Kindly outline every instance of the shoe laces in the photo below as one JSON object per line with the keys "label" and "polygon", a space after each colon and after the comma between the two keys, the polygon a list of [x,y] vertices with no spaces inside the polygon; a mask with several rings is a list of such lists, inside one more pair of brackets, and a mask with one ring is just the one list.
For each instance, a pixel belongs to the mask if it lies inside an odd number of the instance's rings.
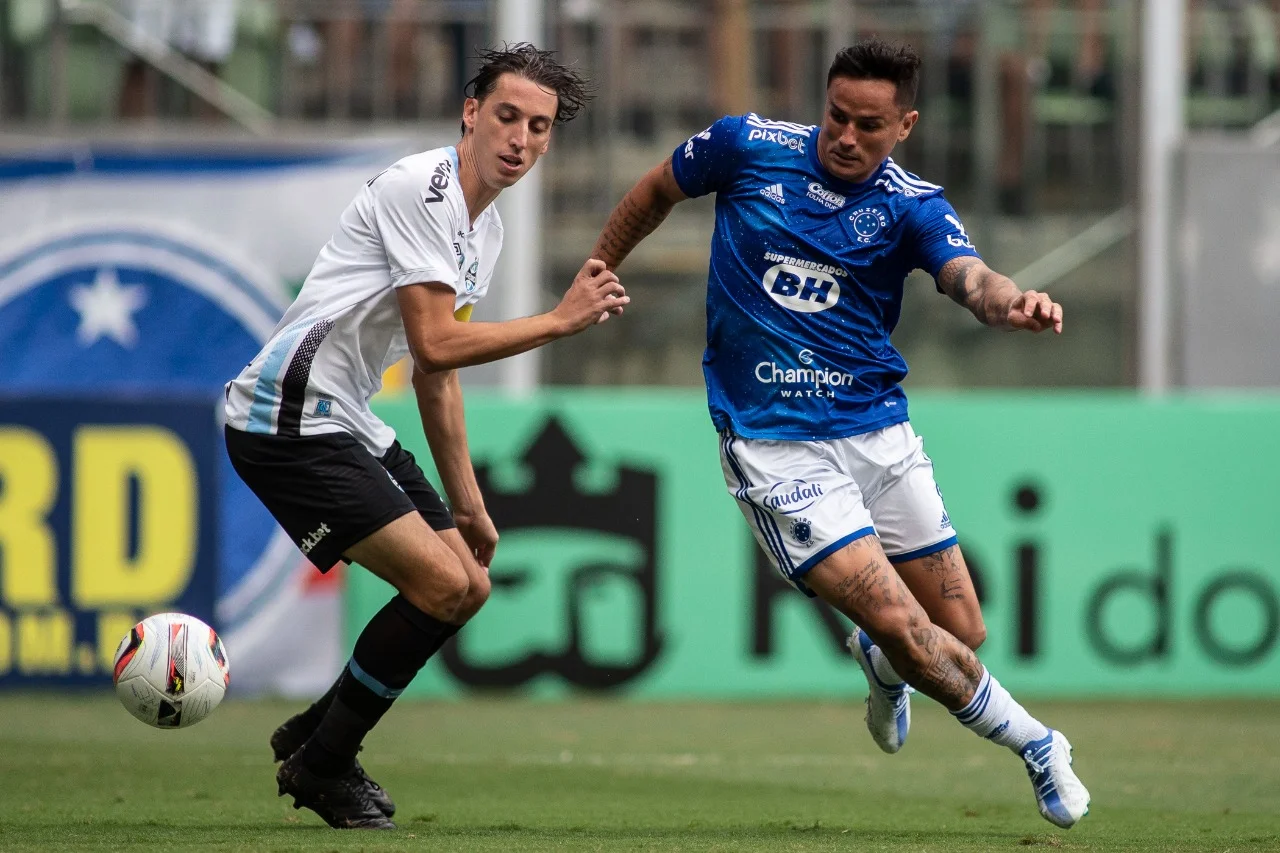
{"label": "shoe laces", "polygon": [[1034,749],[1028,748],[1023,756],[1030,778],[1036,786],[1038,792],[1045,792],[1053,787],[1054,782],[1051,772],[1055,757],[1054,741],[1050,740],[1045,744]]}

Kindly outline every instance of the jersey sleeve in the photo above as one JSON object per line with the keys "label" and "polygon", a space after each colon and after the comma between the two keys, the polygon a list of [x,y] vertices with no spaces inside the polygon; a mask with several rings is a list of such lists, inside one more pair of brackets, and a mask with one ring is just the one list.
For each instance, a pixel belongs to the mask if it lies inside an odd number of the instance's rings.
{"label": "jersey sleeve", "polygon": [[726,116],[675,149],[672,155],[672,167],[674,176],[682,191],[689,197],[697,197],[718,191],[726,186],[737,170],[742,156],[742,149],[738,142],[744,116]]}
{"label": "jersey sleeve", "polygon": [[455,230],[451,206],[443,196],[435,200],[424,194],[420,179],[405,169],[392,169],[377,178],[372,185],[375,195],[373,202],[374,215],[390,270],[392,285],[396,288],[415,283],[438,282],[457,288],[458,272],[452,237]]}
{"label": "jersey sleeve", "polygon": [[910,220],[911,247],[913,251],[912,266],[923,270],[935,278],[946,263],[955,258],[967,256],[980,257],[955,210],[942,195],[934,195],[922,201],[915,209]]}

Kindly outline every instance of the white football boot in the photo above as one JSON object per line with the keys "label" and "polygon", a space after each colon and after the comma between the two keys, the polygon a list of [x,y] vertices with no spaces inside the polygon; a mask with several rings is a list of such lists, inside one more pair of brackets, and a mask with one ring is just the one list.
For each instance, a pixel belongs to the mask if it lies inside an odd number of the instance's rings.
{"label": "white football boot", "polygon": [[904,682],[897,685],[886,685],[876,674],[870,656],[874,642],[860,629],[856,628],[845,643],[863,670],[869,686],[866,717],[867,727],[875,742],[882,751],[892,754],[900,750],[906,741],[910,725],[910,695],[914,690]]}
{"label": "white football boot", "polygon": [[1062,733],[1050,728],[1048,736],[1027,744],[1020,752],[1033,785],[1039,810],[1044,818],[1062,828],[1070,828],[1089,812],[1090,794],[1072,769],[1071,745]]}

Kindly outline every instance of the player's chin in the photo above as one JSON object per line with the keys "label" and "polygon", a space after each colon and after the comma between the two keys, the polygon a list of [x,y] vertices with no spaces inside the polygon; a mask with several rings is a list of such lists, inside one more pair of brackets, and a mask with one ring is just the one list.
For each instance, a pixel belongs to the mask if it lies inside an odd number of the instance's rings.
{"label": "player's chin", "polygon": [[508,168],[500,168],[497,173],[495,183],[499,186],[505,189],[511,187],[527,174],[532,164],[522,164],[519,168],[515,170]]}

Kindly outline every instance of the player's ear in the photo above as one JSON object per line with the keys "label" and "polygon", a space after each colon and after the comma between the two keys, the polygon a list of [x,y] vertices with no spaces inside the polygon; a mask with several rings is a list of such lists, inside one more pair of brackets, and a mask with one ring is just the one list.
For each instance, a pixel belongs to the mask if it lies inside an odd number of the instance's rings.
{"label": "player's ear", "polygon": [[906,140],[910,134],[919,117],[918,111],[914,110],[909,110],[903,116],[897,141],[902,142]]}
{"label": "player's ear", "polygon": [[473,97],[468,97],[464,102],[462,119],[464,127],[469,131],[474,131],[480,104],[479,100]]}

